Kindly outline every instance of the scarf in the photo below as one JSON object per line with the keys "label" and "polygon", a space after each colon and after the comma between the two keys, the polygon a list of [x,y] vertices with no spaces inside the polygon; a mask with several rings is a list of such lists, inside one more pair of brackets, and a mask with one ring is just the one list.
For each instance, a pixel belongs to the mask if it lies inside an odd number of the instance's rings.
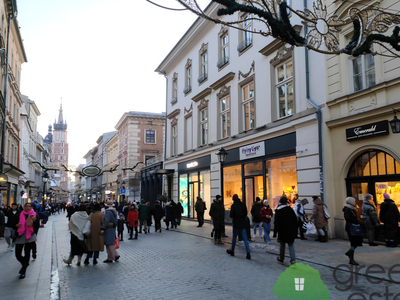
{"label": "scarf", "polygon": [[[22,226],[18,228],[18,235],[21,236],[22,236],[25,231],[26,237],[26,238],[28,241],[31,237],[34,231],[33,225],[33,221],[35,221],[30,218],[32,216],[36,218],[36,214],[34,210],[32,209],[28,212],[24,211],[24,210],[20,213],[19,222],[21,225]],[[26,215],[27,217],[27,218],[25,217]]]}
{"label": "scarf", "polygon": [[72,213],[71,219],[69,223],[69,228],[70,232],[76,236],[79,240],[83,241],[84,239],[83,231],[87,222],[89,221],[89,218],[86,212],[87,211],[78,211],[73,214]]}
{"label": "scarf", "polygon": [[356,207],[350,204],[345,204],[344,207],[351,208],[349,209],[355,210],[356,208]]}

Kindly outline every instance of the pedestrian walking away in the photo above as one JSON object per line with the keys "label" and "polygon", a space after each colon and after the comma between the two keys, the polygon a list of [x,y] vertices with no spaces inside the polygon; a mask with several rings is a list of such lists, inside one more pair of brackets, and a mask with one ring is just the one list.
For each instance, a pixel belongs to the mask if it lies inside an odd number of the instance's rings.
{"label": "pedestrian walking away", "polygon": [[217,244],[224,244],[222,241],[221,237],[222,233],[223,220],[225,215],[225,211],[224,206],[222,202],[222,198],[220,195],[216,195],[216,201],[214,201],[211,205],[210,209],[209,214],[212,219],[213,224],[214,236],[214,243]]}
{"label": "pedestrian walking away", "polygon": [[196,197],[197,200],[195,204],[195,210],[197,215],[198,225],[197,227],[202,227],[204,223],[204,214],[205,210],[207,210],[205,202],[200,197]]}
{"label": "pedestrian walking away", "polygon": [[233,202],[234,202],[231,207],[230,216],[232,218],[233,228],[233,232],[231,249],[227,249],[226,252],[232,256],[234,256],[235,247],[237,238],[240,232],[241,233],[246,250],[246,259],[251,259],[250,249],[248,239],[246,232],[246,228],[247,224],[246,225],[247,209],[246,204],[239,199],[237,194],[234,194],[232,198]]}
{"label": "pedestrian walking away", "polygon": [[356,202],[355,198],[351,197],[346,197],[346,203],[342,209],[344,216],[346,222],[345,227],[350,243],[350,249],[344,254],[349,257],[349,264],[358,265],[358,264],[354,259],[354,253],[356,248],[362,245],[363,238],[361,228],[360,230],[360,234],[356,234],[356,232],[349,227],[360,227],[360,223],[357,217],[356,210],[357,209],[355,204]]}
{"label": "pedestrian walking away", "polygon": [[[138,237],[138,224],[139,212],[137,209],[135,204],[132,204],[129,209],[129,211],[127,217],[128,231],[129,237],[128,239],[130,240],[139,238]],[[135,238],[133,238],[133,230],[135,230]]]}
{"label": "pedestrian walking away", "polygon": [[[15,255],[18,261],[21,263],[22,267],[19,272],[20,276],[18,277],[21,279],[25,278],[26,274],[27,267],[29,266],[30,258],[30,254],[34,246],[37,239],[37,235],[35,232],[35,227],[39,228],[40,222],[33,208],[31,203],[26,203],[22,211],[19,216],[19,221],[16,225],[17,229],[17,236],[15,242]],[[24,250],[24,256],[22,256],[22,250]]]}
{"label": "pedestrian walking away", "polygon": [[101,234],[104,234],[104,243],[106,246],[107,254],[108,256],[104,263],[112,263],[113,261],[117,262],[120,257],[119,253],[116,251],[115,246],[116,231],[118,215],[116,210],[112,201],[107,201],[104,221],[101,227]]}
{"label": "pedestrian walking away", "polygon": [[175,203],[172,198],[170,201],[166,203],[165,208],[165,216],[166,230],[169,230],[169,225],[171,221],[171,229],[175,228],[177,227],[176,220],[176,203]]}
{"label": "pedestrian walking away", "polygon": [[273,212],[271,208],[267,199],[264,199],[263,202],[263,206],[261,210],[260,211],[260,215],[264,230],[264,241],[268,244],[272,243],[271,242],[270,234],[271,228],[271,219],[273,215]]}
{"label": "pedestrian walking away", "polygon": [[155,232],[159,231],[161,234],[162,229],[161,228],[161,219],[162,219],[164,215],[164,211],[163,208],[162,208],[159,200],[157,200],[156,202],[155,200],[154,212],[155,230]]}
{"label": "pedestrian walking away", "polygon": [[386,247],[397,247],[397,242],[396,237],[398,230],[398,224],[400,221],[400,215],[397,206],[387,193],[383,193],[384,201],[381,205],[380,214],[380,219],[382,223],[383,221],[384,227],[384,236],[386,244]]}
{"label": "pedestrian walking away", "polygon": [[147,222],[150,209],[150,206],[145,203],[147,202],[143,199],[142,199],[138,209],[139,211],[139,233],[142,233],[142,226],[144,227],[143,230],[146,235],[147,233]]}
{"label": "pedestrian walking away", "polygon": [[123,237],[124,225],[126,223],[125,218],[123,214],[124,213],[119,213],[119,218],[117,222],[117,228],[118,236],[120,239],[120,241],[123,241]]}
{"label": "pedestrian walking away", "polygon": [[251,211],[253,226],[253,237],[254,239],[256,237],[257,225],[259,229],[259,236],[262,237],[262,226],[260,213],[261,209],[263,206],[259,197],[256,197],[256,201],[253,205]]}
{"label": "pedestrian walking away", "polygon": [[81,259],[83,254],[88,252],[87,246],[84,240],[84,234],[83,234],[85,227],[89,221],[89,217],[86,211],[86,205],[81,204],[78,209],[78,211],[75,211],[72,215],[68,225],[71,234],[70,245],[71,245],[70,254],[68,258],[63,260],[66,264],[70,265],[75,256],[79,257],[78,258],[77,266],[81,266]]}
{"label": "pedestrian walking away", "polygon": [[377,210],[374,202],[374,198],[371,194],[367,193],[366,193],[362,208],[362,213],[364,221],[364,224],[367,230],[368,241],[370,246],[377,246],[379,245],[374,242],[375,240],[375,229],[380,227],[379,226],[379,221],[377,215]]}
{"label": "pedestrian walking away", "polygon": [[95,203],[93,207],[93,212],[89,215],[90,229],[90,233],[88,239],[85,239],[88,250],[86,258],[84,262],[85,266],[89,264],[89,259],[93,257],[93,265],[96,265],[98,263],[97,260],[99,257],[99,252],[104,252],[104,237],[101,233],[101,227],[104,221],[105,216],[101,212],[101,208],[99,203]]}
{"label": "pedestrian walking away", "polygon": [[295,238],[297,235],[297,219],[295,214],[292,208],[288,204],[288,200],[285,196],[281,196],[279,204],[275,211],[275,219],[274,226],[276,230],[278,238],[278,242],[280,243],[280,255],[277,259],[279,263],[283,264],[285,257],[285,244],[288,244],[291,261],[290,259],[290,263],[292,264],[296,263],[296,260],[294,244]]}
{"label": "pedestrian walking away", "polygon": [[325,242],[329,241],[328,240],[327,233],[324,227],[328,225],[328,221],[325,217],[324,210],[324,206],[326,206],[326,204],[317,196],[313,196],[313,204],[314,202],[312,217],[311,215],[310,221],[313,221],[317,229],[318,234],[318,238],[314,241]]}
{"label": "pedestrian walking away", "polygon": [[184,211],[183,207],[180,200],[178,200],[178,202],[176,206],[176,221],[178,226],[180,226],[181,222],[181,216]]}

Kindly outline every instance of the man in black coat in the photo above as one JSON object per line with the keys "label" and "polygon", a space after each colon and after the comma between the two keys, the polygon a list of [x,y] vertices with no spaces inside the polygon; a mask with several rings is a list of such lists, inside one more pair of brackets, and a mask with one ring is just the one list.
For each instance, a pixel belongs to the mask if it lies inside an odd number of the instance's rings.
{"label": "man in black coat", "polygon": [[289,244],[288,245],[291,259],[291,264],[294,264],[296,262],[295,251],[293,244],[295,239],[297,235],[297,219],[293,209],[286,204],[290,201],[284,196],[282,196],[279,204],[275,211],[275,216],[274,231],[276,230],[278,237],[278,241],[280,244],[280,255],[277,259],[279,263],[283,264],[285,256],[285,243]]}
{"label": "man in black coat", "polygon": [[246,254],[246,259],[251,259],[249,242],[248,241],[246,230],[246,225],[247,209],[246,204],[240,201],[237,194],[234,194],[232,198],[234,202],[231,207],[230,216],[232,218],[233,226],[232,247],[231,249],[227,249],[227,253],[234,257],[234,252],[237,236],[241,233],[245,245],[247,256]]}
{"label": "man in black coat", "polygon": [[217,244],[224,244],[221,239],[222,229],[224,223],[224,219],[225,213],[224,205],[222,202],[222,198],[220,195],[216,195],[216,201],[213,202],[210,209],[209,214],[212,219],[214,228],[214,243]]}

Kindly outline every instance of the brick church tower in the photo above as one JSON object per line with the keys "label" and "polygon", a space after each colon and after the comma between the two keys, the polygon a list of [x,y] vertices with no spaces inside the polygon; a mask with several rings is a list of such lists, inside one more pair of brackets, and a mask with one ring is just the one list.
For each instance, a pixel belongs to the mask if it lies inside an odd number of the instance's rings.
{"label": "brick church tower", "polygon": [[[57,173],[56,181],[59,185],[64,191],[68,191],[68,173],[60,166],[63,165],[68,167],[68,157],[69,149],[67,137],[67,124],[63,117],[63,113],[62,104],[60,106],[58,120],[54,122],[53,127],[52,148],[52,158],[53,166],[61,168]],[[57,199],[57,202],[68,202],[68,196],[64,197],[64,199]]]}

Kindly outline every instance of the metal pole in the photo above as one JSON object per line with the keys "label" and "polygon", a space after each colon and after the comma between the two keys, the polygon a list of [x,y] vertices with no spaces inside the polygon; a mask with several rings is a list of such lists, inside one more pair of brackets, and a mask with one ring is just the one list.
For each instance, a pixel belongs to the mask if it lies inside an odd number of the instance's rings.
{"label": "metal pole", "polygon": [[222,227],[221,234],[222,237],[227,237],[226,233],[225,232],[225,212],[224,197],[223,180],[223,162],[220,162],[220,179],[222,203],[224,208],[224,214]]}

